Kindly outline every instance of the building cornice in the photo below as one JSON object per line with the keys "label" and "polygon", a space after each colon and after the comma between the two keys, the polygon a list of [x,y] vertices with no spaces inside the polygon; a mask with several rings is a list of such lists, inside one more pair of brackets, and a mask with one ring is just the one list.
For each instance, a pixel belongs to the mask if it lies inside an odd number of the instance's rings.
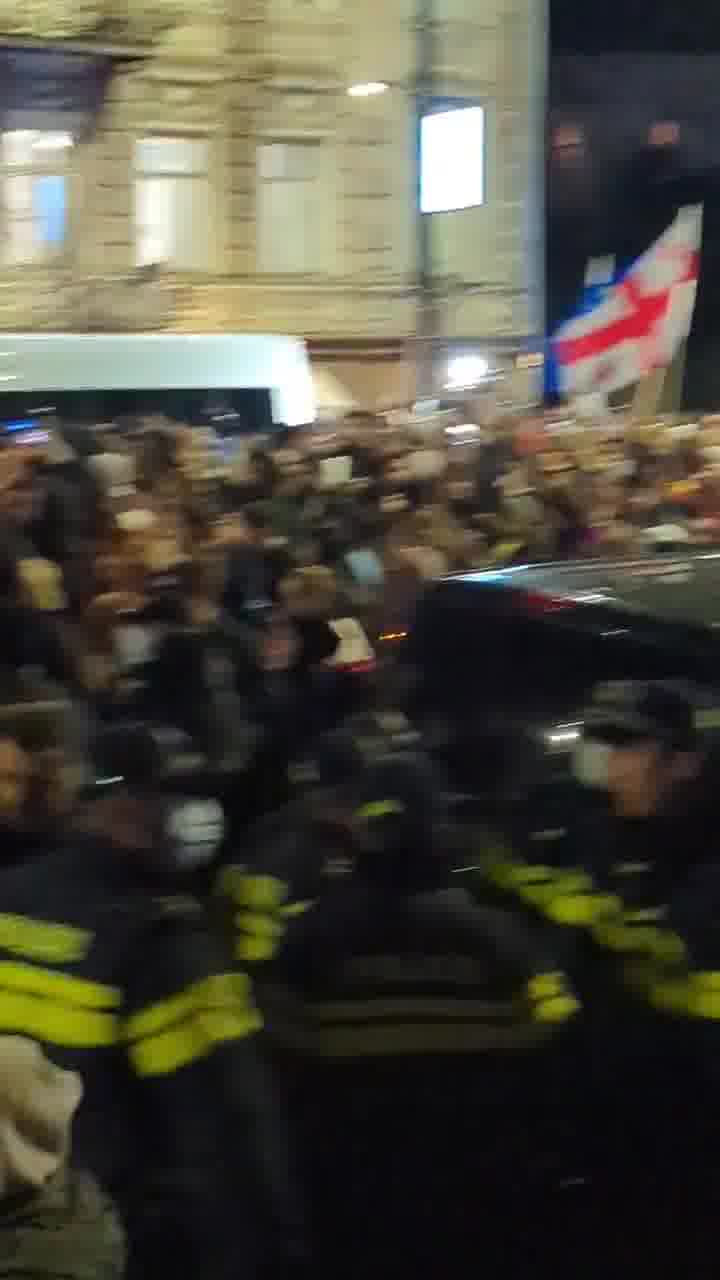
{"label": "building cornice", "polygon": [[140,57],[152,50],[158,40],[185,24],[217,22],[221,17],[217,0],[22,0],[0,0],[0,42],[6,46],[28,49],[104,54],[119,57]]}

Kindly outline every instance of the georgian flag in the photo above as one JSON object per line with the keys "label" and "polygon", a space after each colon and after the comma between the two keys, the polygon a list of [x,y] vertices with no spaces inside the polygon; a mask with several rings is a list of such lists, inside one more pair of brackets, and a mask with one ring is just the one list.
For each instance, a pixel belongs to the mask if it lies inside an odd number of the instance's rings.
{"label": "georgian flag", "polygon": [[558,330],[552,343],[559,368],[561,390],[567,395],[606,394],[632,384],[654,370],[670,365],[680,344],[690,333],[697,289],[702,223],[702,206],[682,208],[670,227],[610,290],[604,301],[587,313],[576,317]]}

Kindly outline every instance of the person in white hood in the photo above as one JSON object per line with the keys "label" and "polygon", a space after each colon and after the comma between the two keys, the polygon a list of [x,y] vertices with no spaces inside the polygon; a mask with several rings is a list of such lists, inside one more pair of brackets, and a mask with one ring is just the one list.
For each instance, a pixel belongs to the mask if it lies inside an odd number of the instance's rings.
{"label": "person in white hood", "polygon": [[62,1070],[49,1061],[38,1044],[22,1036],[0,1036],[0,1276],[5,1280],[21,1276],[28,1280],[115,1280],[123,1275],[125,1263],[124,1237],[112,1207],[91,1178],[74,1170],[70,1164],[72,1120],[82,1098],[82,1080],[76,1072]]}

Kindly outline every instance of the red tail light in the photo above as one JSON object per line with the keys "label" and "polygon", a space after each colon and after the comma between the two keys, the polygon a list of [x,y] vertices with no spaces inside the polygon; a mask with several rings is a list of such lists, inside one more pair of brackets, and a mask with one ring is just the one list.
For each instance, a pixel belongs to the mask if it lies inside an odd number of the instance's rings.
{"label": "red tail light", "polygon": [[534,616],[543,616],[564,611],[572,607],[572,601],[567,599],[540,592],[532,592],[526,591],[521,594],[521,603],[526,612]]}
{"label": "red tail light", "polygon": [[342,666],[338,669],[354,674],[364,674],[374,672],[377,668],[376,660],[374,658]]}

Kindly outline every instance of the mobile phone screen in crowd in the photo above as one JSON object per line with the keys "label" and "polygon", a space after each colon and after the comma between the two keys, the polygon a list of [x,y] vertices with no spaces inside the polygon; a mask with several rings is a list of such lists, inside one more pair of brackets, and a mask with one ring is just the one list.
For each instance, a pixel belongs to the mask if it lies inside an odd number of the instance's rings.
{"label": "mobile phone screen in crowd", "polygon": [[7,437],[8,443],[27,445],[35,445],[46,444],[49,439],[49,433],[32,420],[23,420],[5,423],[2,433]]}

